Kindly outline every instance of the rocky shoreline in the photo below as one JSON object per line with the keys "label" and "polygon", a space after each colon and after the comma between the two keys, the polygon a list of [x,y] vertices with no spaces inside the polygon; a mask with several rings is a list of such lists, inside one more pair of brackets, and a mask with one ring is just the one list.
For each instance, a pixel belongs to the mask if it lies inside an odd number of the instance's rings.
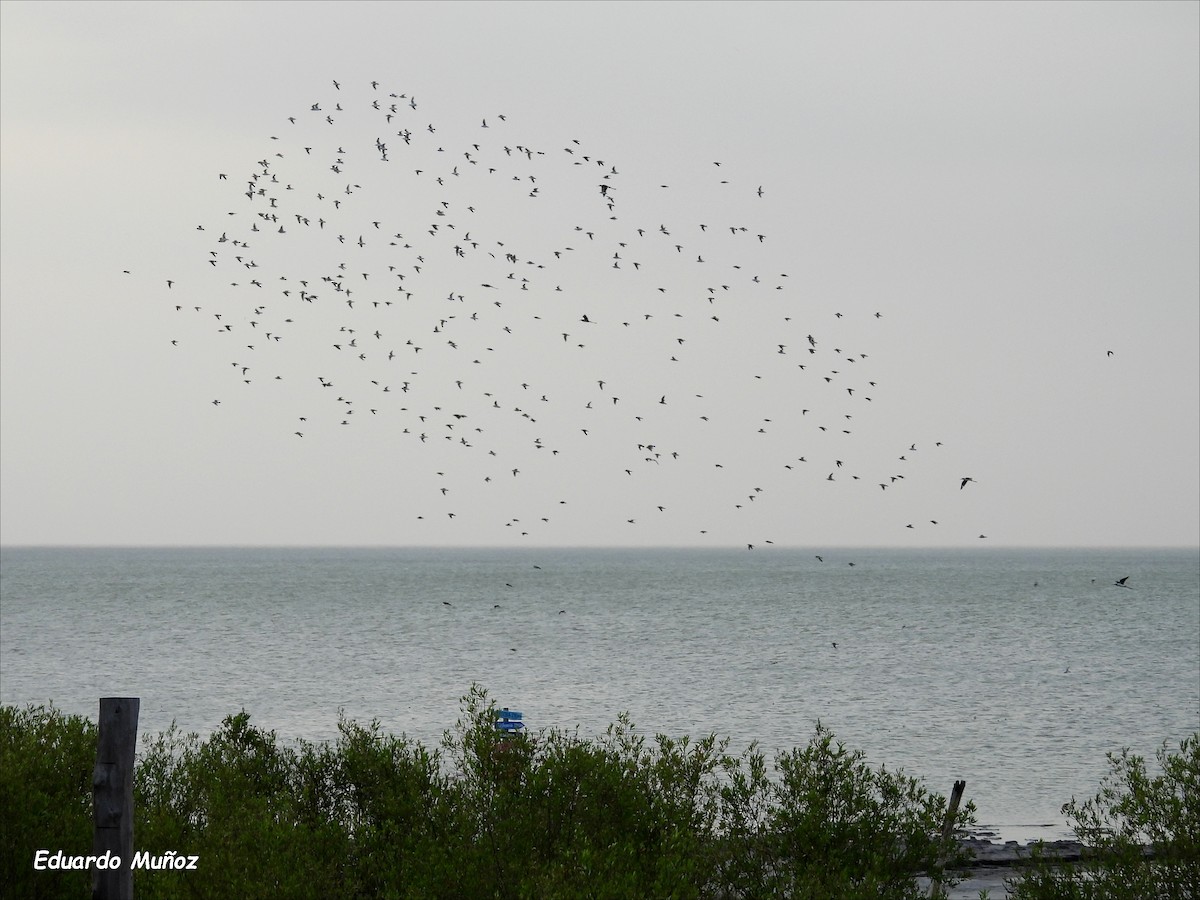
{"label": "rocky shoreline", "polygon": [[[992,900],[1002,900],[1009,897],[1008,883],[1019,878],[1022,869],[1029,865],[1036,851],[1040,851],[1043,858],[1062,864],[1069,864],[1081,861],[1087,848],[1077,840],[1063,839],[1044,841],[1035,840],[1024,843],[1013,840],[998,842],[977,835],[958,838],[959,845],[970,851],[970,860],[956,872],[962,880],[952,887],[946,888],[943,896],[948,900],[978,900],[981,890]],[[928,879],[920,879],[923,887],[928,888]],[[1153,855],[1150,848],[1143,848],[1147,856]]]}
{"label": "rocky shoreline", "polygon": [[968,864],[969,868],[988,867],[1013,867],[1028,863],[1032,858],[1035,848],[1040,848],[1044,857],[1065,863],[1079,861],[1082,857],[1084,849],[1083,844],[1075,840],[1036,841],[1024,844],[1014,840],[998,843],[979,837],[967,837],[959,840],[959,844],[970,852],[972,859]]}
{"label": "rocky shoreline", "polygon": [[[943,886],[941,896],[948,900],[979,900],[982,891],[990,900],[1006,900],[1010,895],[1008,888],[1010,882],[1019,878],[1020,870],[1031,862],[1035,848],[1040,847],[1044,856],[1066,863],[1080,861],[1084,850],[1083,844],[1075,840],[1031,841],[1024,843],[1013,840],[1001,842],[977,836],[960,837],[957,843],[969,852],[970,856],[964,867],[956,870],[959,880],[953,887]],[[931,888],[928,879],[919,879],[922,888],[927,891]]]}

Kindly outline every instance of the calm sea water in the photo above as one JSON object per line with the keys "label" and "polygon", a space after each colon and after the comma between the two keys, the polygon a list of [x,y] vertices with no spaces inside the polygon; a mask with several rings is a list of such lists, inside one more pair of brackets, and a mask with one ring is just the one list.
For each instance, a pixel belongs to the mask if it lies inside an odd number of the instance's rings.
{"label": "calm sea water", "polygon": [[[753,740],[770,751],[804,744],[818,719],[874,763],[904,769],[943,794],[964,777],[982,823],[1006,838],[1061,834],[1063,802],[1096,793],[1108,753],[1127,746],[1151,759],[1163,740],[1174,745],[1200,727],[1200,552],[1193,550],[829,550],[783,550],[115,549],[11,548],[0,551],[0,703],[47,703],[95,718],[100,696],[139,696],[141,733],[158,732],[174,720],[185,730],[207,734],[228,714],[245,708],[256,722],[287,739],[333,739],[339,712],[433,744],[456,722],[460,697],[477,682],[500,704],[523,710],[532,728],[570,728],[597,735],[624,710],[645,733],[726,735],[738,750]],[[1133,589],[1113,586],[1124,575]]]}

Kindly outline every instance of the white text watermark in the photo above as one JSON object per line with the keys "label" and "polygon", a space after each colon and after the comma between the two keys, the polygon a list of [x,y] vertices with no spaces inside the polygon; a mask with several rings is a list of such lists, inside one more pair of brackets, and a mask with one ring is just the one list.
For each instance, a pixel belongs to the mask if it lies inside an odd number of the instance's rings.
{"label": "white text watermark", "polygon": [[[122,865],[121,857],[109,851],[102,855],[69,855],[60,850],[53,853],[45,849],[40,849],[35,852],[33,866],[35,870],[113,870],[120,869]],[[130,863],[130,869],[163,870],[197,870],[199,856],[179,854],[176,850],[171,850],[159,855],[152,855],[146,851],[135,852]]]}

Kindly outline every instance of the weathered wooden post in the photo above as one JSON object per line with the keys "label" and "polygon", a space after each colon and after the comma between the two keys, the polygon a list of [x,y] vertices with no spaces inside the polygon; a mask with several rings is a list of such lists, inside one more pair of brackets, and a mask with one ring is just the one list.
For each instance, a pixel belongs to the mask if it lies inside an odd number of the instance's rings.
{"label": "weathered wooden post", "polygon": [[966,785],[966,780],[956,780],[952,791],[942,829],[942,839],[947,842],[952,836],[954,823]]}
{"label": "weathered wooden post", "polygon": [[[946,848],[953,835],[954,823],[966,785],[966,780],[956,780],[949,801],[941,832],[942,845]],[[931,882],[929,894],[930,898],[941,898],[943,894],[940,877],[936,874]],[[942,855],[943,862],[947,855],[943,848]]]}
{"label": "weathered wooden post", "polygon": [[119,865],[94,869],[92,900],[132,900],[133,890],[131,865],[133,858],[133,777],[140,698],[100,698],[97,756],[93,776],[94,830],[93,853],[98,856],[120,857]]}

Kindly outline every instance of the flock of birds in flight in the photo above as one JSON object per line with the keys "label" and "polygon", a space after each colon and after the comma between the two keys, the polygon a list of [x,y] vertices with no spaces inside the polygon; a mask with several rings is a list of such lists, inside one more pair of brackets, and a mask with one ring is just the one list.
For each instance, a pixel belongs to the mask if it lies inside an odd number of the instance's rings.
{"label": "flock of birds in flight", "polygon": [[[216,414],[247,407],[289,441],[340,440],[364,461],[381,452],[391,461],[405,538],[471,521],[532,540],[597,521],[755,548],[794,540],[788,533],[762,534],[756,512],[773,506],[772,523],[803,518],[813,496],[830,489],[874,493],[899,532],[936,527],[947,519],[891,501],[921,479],[935,482],[943,504],[976,481],[944,469],[940,441],[879,433],[874,398],[887,392],[872,356],[889,318],[875,308],[835,308],[812,299],[779,261],[795,254],[771,243],[771,191],[719,161],[673,162],[670,179],[653,179],[579,139],[535,142],[502,112],[461,121],[438,121],[412,94],[334,81],[323,96],[278,122],[263,154],[243,169],[214,172],[214,195],[225,207],[196,227],[195,271],[174,273],[160,289],[172,317],[170,343],[221,374],[210,403]],[[978,531],[955,521],[960,536]]]}

